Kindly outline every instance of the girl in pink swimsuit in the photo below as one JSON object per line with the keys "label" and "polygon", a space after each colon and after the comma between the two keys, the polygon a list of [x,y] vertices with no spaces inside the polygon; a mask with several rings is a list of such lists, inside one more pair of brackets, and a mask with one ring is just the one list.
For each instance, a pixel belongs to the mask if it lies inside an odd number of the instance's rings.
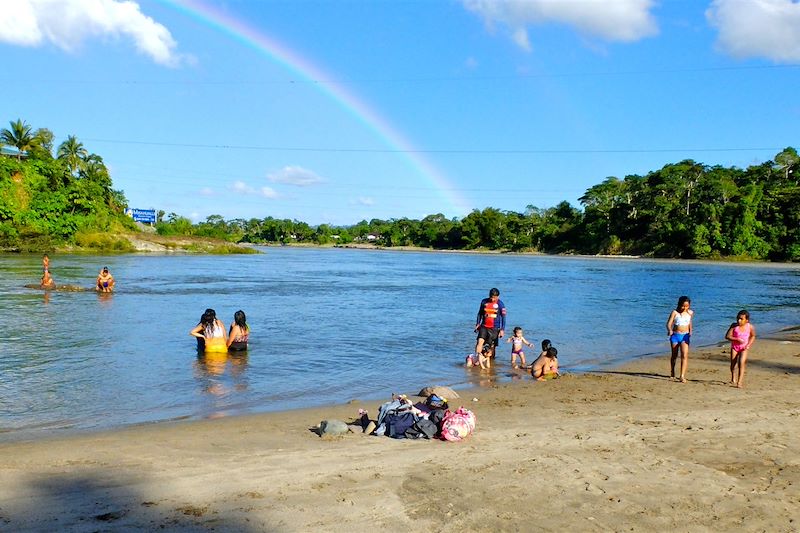
{"label": "girl in pink swimsuit", "polygon": [[[730,362],[731,384],[739,388],[743,388],[743,383],[748,353],[749,349],[755,340],[756,336],[755,328],[750,322],[750,316],[748,310],[741,310],[737,315],[737,321],[731,325],[727,331],[725,338],[731,342]],[[738,365],[738,373],[735,372]]]}

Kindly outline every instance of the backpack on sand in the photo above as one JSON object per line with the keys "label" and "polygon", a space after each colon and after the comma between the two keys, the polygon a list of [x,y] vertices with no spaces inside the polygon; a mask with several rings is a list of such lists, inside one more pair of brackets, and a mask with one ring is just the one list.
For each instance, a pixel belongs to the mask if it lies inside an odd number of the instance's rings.
{"label": "backpack on sand", "polygon": [[418,417],[409,411],[400,413],[391,413],[387,414],[384,420],[386,427],[386,435],[393,438],[405,438],[405,432],[417,422]]}
{"label": "backpack on sand", "polygon": [[441,435],[444,440],[451,441],[459,441],[467,437],[474,431],[476,422],[474,413],[467,409],[461,407],[454,412],[448,412],[443,419],[441,429]]}

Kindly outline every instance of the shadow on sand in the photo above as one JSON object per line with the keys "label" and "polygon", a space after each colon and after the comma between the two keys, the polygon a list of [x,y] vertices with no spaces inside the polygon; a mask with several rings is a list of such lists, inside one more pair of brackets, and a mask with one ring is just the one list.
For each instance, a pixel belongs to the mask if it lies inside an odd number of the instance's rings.
{"label": "shadow on sand", "polygon": [[[13,488],[14,498],[3,502],[0,508],[0,531],[151,531],[158,530],[187,532],[216,530],[236,532],[277,531],[277,527],[264,527],[261,517],[251,522],[240,516],[227,516],[227,512],[215,509],[215,502],[199,506],[192,503],[192,494],[186,494],[183,501],[170,499],[157,501],[137,492],[134,487],[159,483],[138,477],[121,478],[119,471],[95,469],[78,473],[46,474],[33,474]],[[11,489],[6,480],[6,489]]]}

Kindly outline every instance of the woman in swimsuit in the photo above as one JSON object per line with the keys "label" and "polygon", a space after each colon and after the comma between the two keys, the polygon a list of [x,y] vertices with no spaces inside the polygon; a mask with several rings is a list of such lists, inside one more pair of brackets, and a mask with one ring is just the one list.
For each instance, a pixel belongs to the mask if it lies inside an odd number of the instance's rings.
{"label": "woman in swimsuit", "polygon": [[690,309],[691,301],[688,296],[681,296],[678,300],[676,309],[672,311],[666,323],[666,327],[671,346],[671,355],[670,366],[671,370],[670,379],[675,380],[675,364],[680,353],[680,383],[686,383],[686,373],[688,365],[688,359],[690,340],[692,328],[693,311]]}
{"label": "woman in swimsuit", "polygon": [[227,343],[229,351],[246,351],[248,348],[249,333],[250,329],[246,322],[246,314],[241,310],[234,313],[234,322],[231,324]]}
{"label": "woman in swimsuit", "polygon": [[191,336],[204,339],[204,352],[227,352],[227,337],[223,322],[216,318],[216,312],[212,309],[207,309],[201,318],[201,322],[190,331]]}

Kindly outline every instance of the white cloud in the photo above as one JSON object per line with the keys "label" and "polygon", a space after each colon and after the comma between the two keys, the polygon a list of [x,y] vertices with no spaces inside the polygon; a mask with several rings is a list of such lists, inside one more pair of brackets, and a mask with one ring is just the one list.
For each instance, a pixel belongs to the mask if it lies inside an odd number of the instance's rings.
{"label": "white cloud", "polygon": [[264,186],[266,187],[262,187],[260,192],[263,197],[271,199],[279,198],[279,194],[275,190],[270,187]]}
{"label": "white cloud", "polygon": [[373,198],[369,197],[358,197],[355,201],[356,204],[364,206],[373,206],[375,202]]}
{"label": "white cloud", "polygon": [[205,196],[214,196],[216,192],[212,189],[208,187],[204,187],[199,191],[200,195]]}
{"label": "white cloud", "polygon": [[325,180],[312,171],[298,166],[287,166],[282,169],[274,173],[268,175],[267,178],[270,182],[288,184],[300,187],[304,187],[316,185],[325,182]]}
{"label": "white cloud", "polygon": [[177,66],[185,58],[176,53],[177,44],[167,28],[141,12],[140,7],[135,1],[127,0],[4,0],[0,9],[0,42],[24,46],[39,46],[49,42],[69,52],[75,51],[85,39],[90,37],[123,38],[131,40],[138,51],[159,64],[167,66]]}
{"label": "white cloud", "polygon": [[241,194],[253,194],[256,190],[242,181],[235,181],[230,187],[232,191]]}
{"label": "white cloud", "polygon": [[574,27],[582,33],[598,37],[610,41],[633,42],[658,33],[657,23],[651,13],[655,4],[655,0],[573,0],[569,1],[553,0],[462,0],[463,5],[469,10],[482,16],[488,27],[492,32],[498,23],[507,27],[510,37],[521,48],[529,52],[532,48],[527,27],[531,25],[541,25],[549,23],[559,23]]}
{"label": "white cloud", "polygon": [[279,197],[279,193],[270,187],[263,187],[259,190],[242,181],[236,181],[229,187],[234,193],[245,195],[256,195],[271,199],[275,199]]}
{"label": "white cloud", "polygon": [[800,60],[800,3],[790,0],[714,0],[706,12],[706,18],[712,26],[718,29],[717,45],[719,49],[735,57],[761,57],[780,62],[792,62]]}
{"label": "white cloud", "polygon": [[473,57],[468,57],[465,62],[465,65],[468,69],[473,70],[478,68],[479,64],[477,60]]}

